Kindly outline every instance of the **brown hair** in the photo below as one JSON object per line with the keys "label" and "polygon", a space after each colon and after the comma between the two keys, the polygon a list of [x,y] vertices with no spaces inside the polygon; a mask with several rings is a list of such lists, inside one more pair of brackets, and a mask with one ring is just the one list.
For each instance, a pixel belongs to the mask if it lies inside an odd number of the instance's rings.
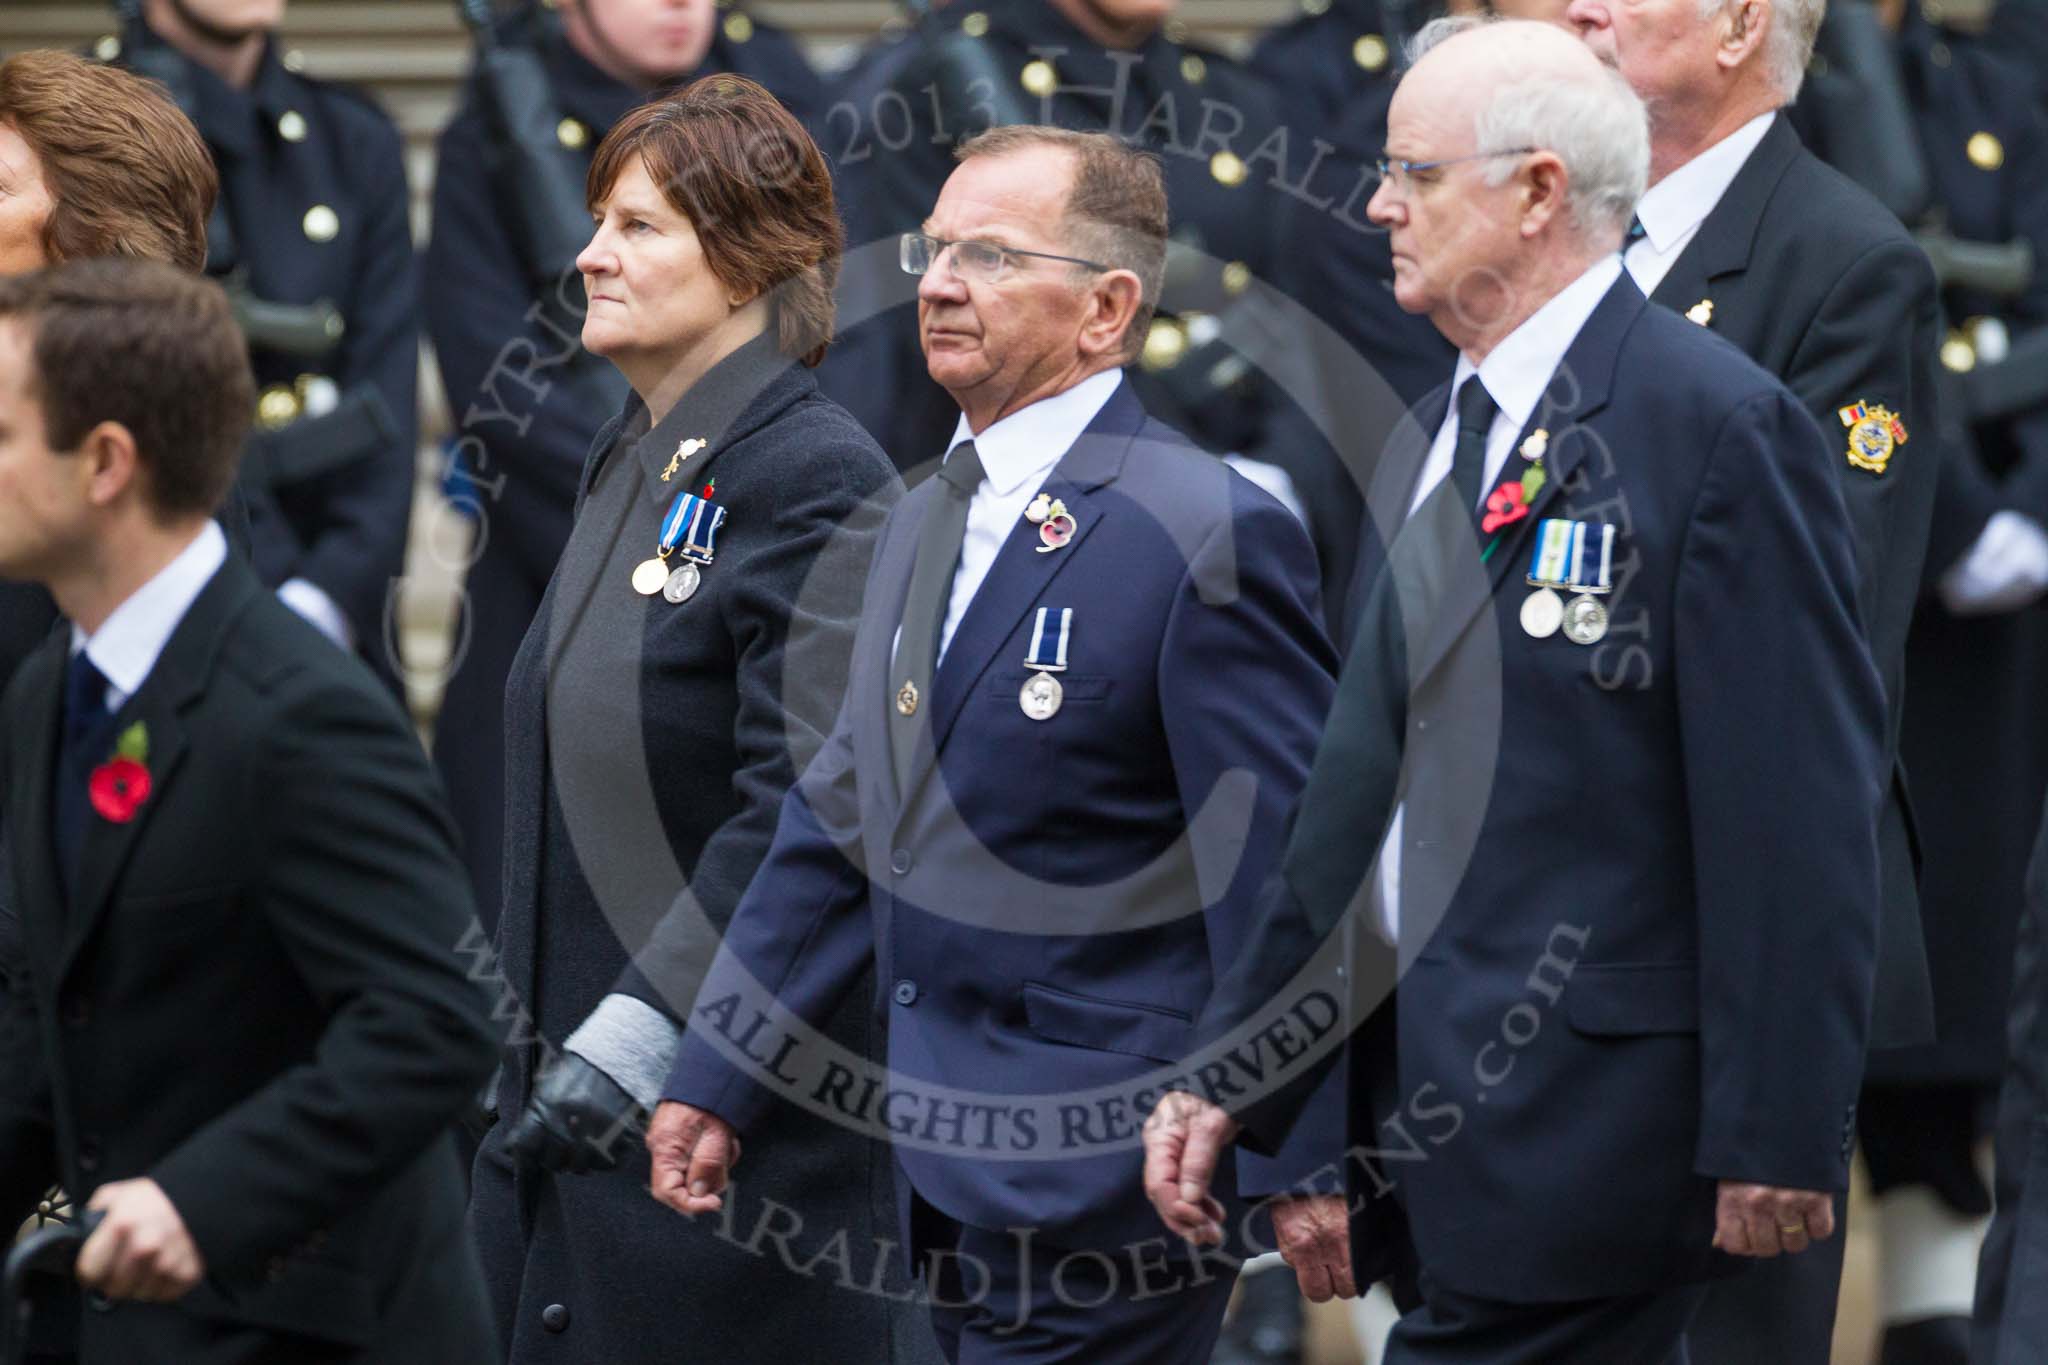
{"label": "brown hair", "polygon": [[834,332],[834,293],[844,241],[826,160],[799,121],[762,86],[743,77],[723,74],[707,77],[628,113],[601,142],[589,172],[586,194],[593,212],[609,195],[622,172],[638,156],[671,205],[690,219],[713,272],[727,288],[754,297],[768,295],[780,352],[814,367],[822,360]]}
{"label": "brown hair", "polygon": [[45,251],[53,263],[114,255],[164,261],[198,272],[206,261],[206,225],[219,188],[213,159],[196,129],[159,86],[131,73],[54,50],[22,52],[0,64],[0,121],[18,132],[36,156],[53,205],[42,232]]}
{"label": "brown hair", "polygon": [[102,422],[117,422],[132,432],[146,473],[145,496],[161,520],[212,512],[222,500],[236,471],[256,400],[246,345],[223,289],[203,277],[161,262],[104,257],[69,263],[0,281],[0,317],[24,329],[36,370],[27,387],[42,406],[46,442],[56,451],[74,450]]}
{"label": "brown hair", "polygon": [[1056,147],[1074,158],[1074,175],[1062,222],[1065,244],[1076,254],[1099,263],[1136,273],[1142,285],[1141,303],[1125,336],[1125,358],[1134,358],[1141,351],[1163,284],[1169,214],[1163,171],[1158,156],[1130,146],[1113,135],[1037,125],[1012,125],[993,127],[967,139],[954,152],[957,161],[1006,155],[1038,147]]}

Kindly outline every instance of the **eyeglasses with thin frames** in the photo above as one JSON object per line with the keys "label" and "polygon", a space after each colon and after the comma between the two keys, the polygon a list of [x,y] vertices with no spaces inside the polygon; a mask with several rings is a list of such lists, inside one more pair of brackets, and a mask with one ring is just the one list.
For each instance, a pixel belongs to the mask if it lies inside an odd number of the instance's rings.
{"label": "eyeglasses with thin frames", "polygon": [[1378,178],[1392,182],[1396,190],[1401,190],[1414,177],[1423,176],[1422,183],[1430,183],[1430,177],[1436,172],[1454,165],[1506,156],[1531,155],[1540,149],[1533,147],[1510,148],[1430,161],[1416,161],[1383,156],[1376,159],[1374,165]]}
{"label": "eyeglasses with thin frames", "polygon": [[988,282],[998,282],[1015,267],[1015,258],[1045,259],[1082,267],[1095,272],[1108,272],[1114,267],[1079,258],[1011,247],[983,241],[955,241],[937,238],[921,232],[904,233],[900,239],[899,258],[902,271],[913,276],[923,276],[934,266],[940,256],[950,248],[953,253],[953,268],[958,274]]}

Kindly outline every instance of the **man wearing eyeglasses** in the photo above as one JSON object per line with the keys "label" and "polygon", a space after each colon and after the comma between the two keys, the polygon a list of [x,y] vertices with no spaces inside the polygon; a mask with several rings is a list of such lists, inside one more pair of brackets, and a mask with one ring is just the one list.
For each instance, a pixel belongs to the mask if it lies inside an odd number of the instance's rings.
{"label": "man wearing eyeglasses", "polygon": [[[1789,390],[1735,349],[1644,298],[1617,256],[1651,161],[1642,101],[1558,27],[1438,21],[1390,105],[1386,172],[1368,210],[1389,231],[1398,302],[1436,324],[1462,358],[1380,462],[1371,503],[1386,534],[1323,741],[1250,946],[1218,984],[1194,1035],[1201,1048],[1256,1034],[1304,971],[1346,997],[1353,1038],[1346,1168],[1360,1218],[1318,1255],[1335,1279],[1370,1270],[1407,1223],[1421,1264],[1421,1304],[1395,1327],[1386,1365],[1676,1365],[1706,1282],[1757,1258],[1806,1254],[1835,1235],[1831,1196],[1849,1181],[1848,1117],[1861,1076],[1876,917],[1881,690],[1856,613],[1853,548],[1823,435]],[[1207,1175],[1223,1142],[1301,1140],[1290,1094],[1220,1097],[1199,1081],[1161,1101],[1147,1124],[1147,1189],[1169,1227],[1202,1244],[1218,1236]]]}
{"label": "man wearing eyeglasses", "polygon": [[[1137,1128],[1156,1093],[1185,1069],[1187,1030],[1215,975],[1240,952],[1252,893],[1273,863],[1283,813],[1300,789],[1333,686],[1334,653],[1320,625],[1316,562],[1304,530],[1277,502],[1146,414],[1125,378],[1159,285],[1168,208],[1159,164],[1108,135],[1014,126],[974,138],[900,262],[919,282],[919,332],[931,375],[961,408],[944,464],[893,510],[869,578],[841,722],[784,807],[775,843],[736,912],[649,1133],[655,1195],[687,1215],[718,1210],[739,1142],[779,1095],[832,1101],[852,1079],[810,1075],[801,1044],[772,1068],[740,1066],[722,1033],[763,994],[800,1021],[822,1021],[873,956],[890,1045],[881,1121],[893,1141],[905,1243],[926,1280],[939,1341],[954,1362],[1085,1360],[1094,1365],[1206,1365],[1237,1269],[1166,1239],[1138,1187]],[[1337,1155],[1304,1142],[1223,1181],[1225,1199],[1287,1191]],[[1342,1217],[1333,1199],[1299,1198],[1279,1214],[1284,1235],[1304,1217]],[[1259,1219],[1233,1218],[1233,1231],[1273,1246]]]}
{"label": "man wearing eyeglasses", "polygon": [[[1784,381],[1832,437],[1840,492],[1856,534],[1859,610],[1885,685],[1887,706],[1882,733],[1891,782],[1878,817],[1881,857],[1879,959],[1872,1018],[1873,1078],[1884,1074],[1887,1050],[1931,1040],[1936,1016],[1919,905],[1917,850],[1904,771],[1898,760],[1908,626],[1920,594],[1943,452],[1933,376],[1940,337],[1937,288],[1929,263],[1895,218],[1872,196],[1806,151],[1783,111],[1799,92],[1824,9],[1824,0],[1573,0],[1566,17],[1595,54],[1623,75],[1651,109],[1652,177],[1623,258],[1631,275],[1651,298],[1726,338]],[[1696,1352],[1702,1365],[1827,1358],[1841,1273],[1839,1241],[1823,1255],[1760,1269],[1716,1295],[1703,1310]],[[1865,1103],[1880,1114],[1897,1106]]]}

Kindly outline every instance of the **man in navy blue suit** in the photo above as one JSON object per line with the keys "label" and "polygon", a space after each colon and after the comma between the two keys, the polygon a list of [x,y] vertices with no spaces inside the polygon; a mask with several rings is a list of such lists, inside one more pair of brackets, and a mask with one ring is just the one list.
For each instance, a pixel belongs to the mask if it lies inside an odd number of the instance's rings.
{"label": "man in navy blue suit", "polygon": [[[702,990],[679,970],[690,1028],[649,1135],[655,1195],[687,1215],[719,1210],[740,1139],[774,1103],[796,1102],[869,1125],[892,1141],[905,1240],[925,1278],[940,1341],[953,1361],[1206,1362],[1237,1269],[1164,1238],[1139,1189],[1138,1123],[1173,1076],[1214,978],[1242,949],[1253,896],[1279,851],[1282,817],[1300,791],[1333,688],[1334,652],[1320,625],[1316,563],[1305,531],[1279,504],[1145,414],[1125,381],[1162,274],[1167,204],[1158,162],[1105,135],[1026,127],[995,130],[967,144],[928,221],[901,242],[903,268],[920,277],[920,332],[930,371],[963,409],[943,465],[892,512],[870,574],[845,704],[835,731],[784,805],[774,845],[738,909]],[[873,959],[890,1042],[887,1074],[829,1054],[811,1031]],[[1224,1183],[1263,1195],[1288,1190],[1328,1155],[1282,1150]],[[1284,1203],[1282,1225],[1319,1206],[1306,1196]]]}
{"label": "man in navy blue suit", "polygon": [[1223,1142],[1300,1141],[1297,1083],[1217,1100],[1201,1063],[1242,1043],[1303,990],[1296,972],[1333,944],[1323,989],[1348,995],[1354,1037],[1346,1172],[1361,1216],[1320,1250],[1333,1265],[1382,1258],[1402,1212],[1420,1260],[1423,1303],[1394,1329],[1389,1365],[1658,1365],[1675,1359],[1706,1282],[1755,1258],[1802,1252],[1833,1235],[1832,1192],[1845,1188],[1873,976],[1884,697],[1857,614],[1853,539],[1821,430],[1786,387],[1709,331],[1646,301],[1616,255],[1650,162],[1643,106],[1617,76],[1550,26],[1444,22],[1395,95],[1373,220],[1390,229],[1398,301],[1433,320],[1462,353],[1451,384],[1419,406],[1413,438],[1389,448],[1371,492],[1384,537],[1326,736],[1249,949],[1218,986],[1196,1032],[1195,1086],[1163,1099],[1147,1123],[1147,1189],[1169,1226],[1201,1243],[1218,1235],[1208,1176]]}

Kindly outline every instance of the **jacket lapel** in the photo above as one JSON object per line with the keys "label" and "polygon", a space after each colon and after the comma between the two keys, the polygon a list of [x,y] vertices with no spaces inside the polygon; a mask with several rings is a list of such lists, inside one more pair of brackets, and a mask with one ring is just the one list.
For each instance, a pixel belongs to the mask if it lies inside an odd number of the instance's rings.
{"label": "jacket lapel", "polygon": [[1781,112],[1772,122],[1763,139],[1738,172],[1693,239],[1652,294],[1652,301],[1683,313],[1712,295],[1715,282],[1747,271],[1767,203],[1802,147],[1786,116]]}
{"label": "jacket lapel", "polygon": [[[1520,449],[1539,428],[1550,434],[1544,458],[1548,477],[1532,502],[1526,515],[1476,543],[1483,558],[1483,574],[1450,574],[1444,580],[1456,585],[1439,606],[1411,676],[1418,685],[1443,660],[1479,612],[1489,607],[1495,594],[1523,552],[1526,539],[1575,476],[1597,435],[1584,424],[1607,405],[1623,338],[1648,303],[1624,271],[1595,310],[1566,353],[1535,412],[1518,436],[1501,481],[1519,479],[1529,462],[1520,458]],[[1462,545],[1449,552],[1466,553]]]}
{"label": "jacket lapel", "polygon": [[58,632],[23,665],[24,679],[20,689],[24,702],[15,731],[21,740],[14,756],[11,793],[13,846],[11,852],[22,900],[19,909],[24,940],[39,936],[46,926],[59,927],[64,917],[47,913],[49,908],[64,906],[64,894],[57,870],[52,817],[55,766],[58,760],[63,721],[63,669],[70,629],[61,622]]}
{"label": "jacket lapel", "polygon": [[187,611],[140,689],[118,712],[108,733],[118,735],[139,721],[146,727],[149,750],[145,765],[150,775],[150,792],[129,821],[117,823],[90,811],[82,843],[78,878],[66,923],[66,940],[57,978],[66,974],[101,918],[140,839],[169,796],[187,748],[183,714],[203,696],[226,631],[259,590],[251,571],[231,555]]}

